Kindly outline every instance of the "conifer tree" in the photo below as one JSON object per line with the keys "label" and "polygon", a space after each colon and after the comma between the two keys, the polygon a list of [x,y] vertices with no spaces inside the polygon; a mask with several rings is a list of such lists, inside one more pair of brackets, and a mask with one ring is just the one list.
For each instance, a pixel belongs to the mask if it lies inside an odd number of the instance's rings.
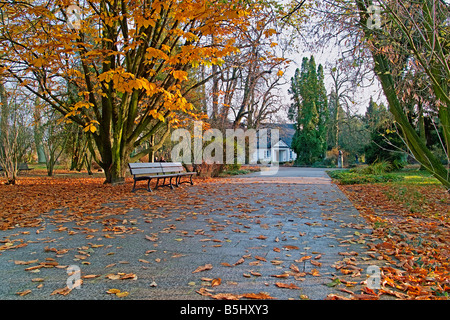
{"label": "conifer tree", "polygon": [[313,56],[309,58],[303,57],[301,70],[297,69],[294,76],[291,80],[291,87],[289,92],[292,94],[292,102],[289,114],[292,120],[296,121],[296,132],[293,139],[292,147],[298,155],[297,160],[297,164],[303,164],[310,165],[322,159],[327,148],[326,140],[327,132],[328,113],[326,91],[324,84],[324,78],[322,65],[316,68],[316,64]]}

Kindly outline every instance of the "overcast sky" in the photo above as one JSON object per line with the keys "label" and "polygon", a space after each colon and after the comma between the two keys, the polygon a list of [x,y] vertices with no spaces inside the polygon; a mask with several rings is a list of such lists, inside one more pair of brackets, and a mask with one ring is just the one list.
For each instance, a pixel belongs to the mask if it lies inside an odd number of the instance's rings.
{"label": "overcast sky", "polygon": [[[332,79],[329,70],[326,66],[327,62],[333,64],[338,59],[339,53],[339,48],[334,47],[332,48],[324,48],[323,51],[312,53],[309,51],[301,51],[297,53],[289,54],[288,58],[292,60],[291,64],[285,74],[286,79],[290,79],[294,75],[296,68],[300,68],[303,57],[309,57],[313,54],[317,65],[321,64],[324,66],[325,80],[325,85],[327,90],[327,94],[330,94],[332,86]],[[372,86],[365,88],[359,88],[354,96],[355,100],[355,111],[360,114],[364,114],[369,103],[371,95],[376,102],[385,102],[384,95],[377,79],[376,78]],[[286,103],[290,103],[291,94],[289,96],[288,90],[290,85],[289,83],[284,86],[283,90],[286,98]]]}
{"label": "overcast sky", "polygon": [[[309,57],[313,54],[317,65],[321,64],[324,66],[325,84],[327,90],[327,94],[330,94],[332,86],[332,80],[328,64],[334,65],[341,54],[340,50],[346,50],[336,45],[320,48],[315,52],[307,51],[306,45],[302,45],[300,40],[294,44],[298,47],[287,54],[285,51],[285,58],[292,60],[291,64],[285,74],[285,76],[287,83],[283,88],[286,104],[291,104],[291,96],[288,92],[291,77],[294,75],[296,68],[300,68],[303,57]],[[361,114],[365,114],[371,95],[376,102],[386,104],[386,100],[377,78],[371,80],[373,84],[368,87],[358,89],[354,97],[355,106],[354,107],[355,112]],[[288,27],[283,31],[287,35],[292,32]],[[282,3],[285,3],[289,0],[278,0]],[[364,86],[370,85],[369,83],[365,83]],[[302,36],[308,36],[307,34]]]}

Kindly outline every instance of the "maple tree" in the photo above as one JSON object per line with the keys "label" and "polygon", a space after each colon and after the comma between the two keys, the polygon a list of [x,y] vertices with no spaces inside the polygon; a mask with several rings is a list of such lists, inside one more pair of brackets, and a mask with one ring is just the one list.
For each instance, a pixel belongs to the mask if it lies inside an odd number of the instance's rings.
{"label": "maple tree", "polygon": [[[237,50],[231,37],[237,26],[243,27],[250,15],[258,13],[256,7],[251,3],[239,1],[200,0],[196,1],[125,0],[119,1],[95,0],[86,2],[75,10],[69,1],[56,0],[43,3],[39,1],[19,2],[5,2],[1,8],[0,45],[1,57],[0,65],[2,81],[16,81],[66,118],[82,127],[94,143],[90,143],[91,151],[96,144],[100,157],[96,160],[105,171],[107,183],[123,182],[129,156],[134,149],[158,133],[169,131],[171,126],[176,126],[180,115],[195,117],[196,111],[184,96],[190,69],[205,65],[217,65],[223,63],[223,58]],[[149,147],[147,153],[161,146],[162,139]],[[214,42],[209,41],[214,34]],[[165,139],[167,134],[159,134]]]}
{"label": "maple tree", "polygon": [[235,33],[236,45],[240,51],[225,57],[223,65],[212,65],[210,72],[211,83],[209,89],[211,93],[210,101],[205,102],[210,104],[209,112],[211,124],[223,130],[228,126],[235,128],[241,127],[252,128],[258,128],[262,122],[278,111],[282,103],[279,88],[282,84],[282,77],[290,62],[284,55],[288,44],[280,37],[281,29],[278,25],[279,18],[285,12],[272,1],[262,1],[259,5],[259,15],[248,18],[248,25],[237,29]]}

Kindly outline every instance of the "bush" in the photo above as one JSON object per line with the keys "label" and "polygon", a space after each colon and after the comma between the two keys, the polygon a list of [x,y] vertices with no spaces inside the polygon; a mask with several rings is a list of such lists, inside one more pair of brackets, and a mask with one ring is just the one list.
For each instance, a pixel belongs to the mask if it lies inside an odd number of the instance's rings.
{"label": "bush", "polygon": [[187,171],[192,171],[197,172],[198,176],[201,177],[218,177],[225,169],[225,165],[223,164],[218,164],[216,163],[212,164],[208,164],[204,162],[201,164],[183,165],[186,167]]}
{"label": "bush", "polygon": [[335,160],[331,158],[325,158],[325,159],[321,161],[317,161],[312,164],[312,167],[315,168],[334,168],[336,167]]}
{"label": "bush", "polygon": [[380,161],[367,166],[359,167],[354,168],[350,169],[350,172],[362,174],[368,174],[377,175],[382,174],[393,171],[394,168],[390,162],[386,161]]}
{"label": "bush", "polygon": [[407,163],[405,161],[397,159],[395,159],[392,163],[393,169],[395,170],[399,170],[403,169],[406,165]]}
{"label": "bush", "polygon": [[377,183],[390,182],[395,181],[399,181],[403,180],[403,177],[393,173],[375,174],[356,172],[349,170],[337,170],[335,171],[329,171],[327,172],[330,177],[339,181],[339,183],[347,185],[350,184],[356,184]]}

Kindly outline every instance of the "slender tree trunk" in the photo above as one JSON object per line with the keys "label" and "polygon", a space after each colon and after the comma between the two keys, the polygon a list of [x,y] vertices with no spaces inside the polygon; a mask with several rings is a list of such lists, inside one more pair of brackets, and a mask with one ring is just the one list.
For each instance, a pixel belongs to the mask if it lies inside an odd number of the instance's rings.
{"label": "slender tree trunk", "polygon": [[[388,102],[390,112],[392,113],[401,130],[401,133],[409,149],[417,161],[421,164],[450,191],[450,179],[449,172],[439,160],[427,147],[425,143],[410,124],[396,93],[394,80],[391,72],[391,68],[387,59],[382,53],[377,50],[372,50],[374,62],[374,70],[378,77]],[[368,18],[367,9],[364,0],[355,0],[360,13],[360,23],[367,38],[373,38],[373,31],[366,27]],[[449,108],[439,107],[439,117],[444,128],[444,133],[447,150],[449,141],[448,134],[450,131],[449,127],[450,123],[450,112]],[[434,89],[437,94],[439,90]]]}

